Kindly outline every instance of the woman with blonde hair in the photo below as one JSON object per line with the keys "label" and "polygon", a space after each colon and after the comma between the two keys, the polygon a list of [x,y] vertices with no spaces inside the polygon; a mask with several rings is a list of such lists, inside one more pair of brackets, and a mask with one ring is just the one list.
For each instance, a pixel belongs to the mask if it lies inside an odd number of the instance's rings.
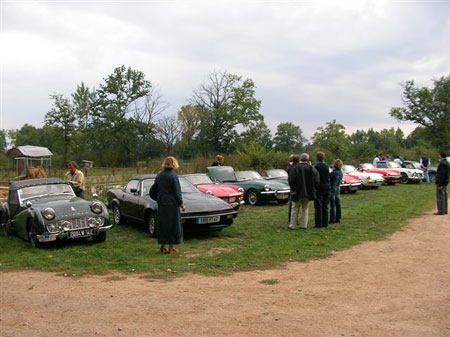
{"label": "woman with blonde hair", "polygon": [[341,159],[336,159],[333,164],[333,170],[330,174],[330,183],[331,187],[330,194],[330,216],[329,223],[340,223],[341,215],[340,191],[340,187],[343,177],[343,173],[341,170],[343,163]]}
{"label": "woman with blonde hair", "polygon": [[[155,180],[155,187],[157,191],[158,219],[156,231],[158,242],[161,246],[160,249],[161,253],[167,253],[171,254],[179,252],[173,246],[183,243],[183,230],[181,222],[181,214],[180,209],[184,211],[187,209],[183,204],[181,189],[178,177],[174,171],[179,167],[177,160],[171,156],[165,158],[161,166],[163,170],[159,172]],[[170,248],[165,248],[167,244]]]}

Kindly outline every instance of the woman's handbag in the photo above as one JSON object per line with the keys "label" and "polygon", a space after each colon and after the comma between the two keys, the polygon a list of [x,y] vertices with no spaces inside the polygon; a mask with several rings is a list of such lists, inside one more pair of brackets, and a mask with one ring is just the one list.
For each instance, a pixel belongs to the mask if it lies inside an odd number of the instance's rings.
{"label": "woman's handbag", "polygon": [[155,180],[155,182],[150,189],[149,194],[151,199],[155,200],[156,201],[157,201],[158,191],[158,186],[156,182]]}

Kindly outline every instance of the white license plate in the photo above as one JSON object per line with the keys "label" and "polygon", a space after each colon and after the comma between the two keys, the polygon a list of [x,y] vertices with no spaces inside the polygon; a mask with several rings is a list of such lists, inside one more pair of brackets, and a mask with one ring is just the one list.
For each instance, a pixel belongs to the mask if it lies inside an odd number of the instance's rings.
{"label": "white license plate", "polygon": [[214,217],[197,218],[196,221],[197,224],[201,224],[210,223],[219,222],[220,220],[220,216],[212,216]]}
{"label": "white license plate", "polygon": [[90,236],[94,234],[94,229],[82,229],[80,230],[76,230],[68,232],[68,238],[78,238],[83,237]]}
{"label": "white license plate", "polygon": [[279,194],[277,195],[277,199],[287,199],[289,197],[288,193],[283,193],[285,194]]}

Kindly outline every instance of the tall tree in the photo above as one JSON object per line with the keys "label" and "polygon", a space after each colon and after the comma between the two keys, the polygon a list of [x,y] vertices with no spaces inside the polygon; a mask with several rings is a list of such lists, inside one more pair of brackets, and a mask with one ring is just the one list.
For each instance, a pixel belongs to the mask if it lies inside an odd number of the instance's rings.
{"label": "tall tree", "polygon": [[319,127],[313,136],[311,140],[313,145],[316,150],[327,151],[331,152],[332,155],[344,160],[347,157],[349,149],[349,139],[345,132],[345,127],[341,124],[337,123],[335,119],[331,122],[327,122],[325,127]]}
{"label": "tall tree", "polygon": [[272,149],[272,145],[273,147],[271,132],[263,120],[257,122],[253,125],[249,127],[246,131],[242,132],[240,136],[240,142],[242,146],[247,146],[252,143],[254,143],[268,150]]}
{"label": "tall tree", "polygon": [[192,157],[197,154],[198,154],[197,141],[198,134],[200,130],[200,110],[195,105],[190,104],[182,106],[178,112],[178,119],[180,130],[181,138],[177,147],[184,158]]}
{"label": "tall tree", "polygon": [[303,144],[306,142],[306,138],[303,137],[303,133],[301,127],[297,126],[290,122],[281,123],[277,126],[277,130],[273,139],[275,149],[279,151],[288,152],[301,152],[303,148]]}
{"label": "tall tree", "polygon": [[259,112],[261,102],[254,97],[255,93],[255,85],[251,79],[242,80],[241,76],[230,74],[225,71],[223,72],[213,72],[208,75],[208,83],[201,85],[199,89],[195,90],[190,103],[194,105],[200,110],[200,127],[199,138],[202,149],[204,153],[217,152],[215,153],[228,152],[233,149],[234,143],[238,135],[235,128],[240,124],[244,127],[248,127],[264,118]]}
{"label": "tall tree", "polygon": [[395,107],[390,109],[390,115],[400,121],[411,121],[426,128],[428,137],[436,147],[443,149],[450,149],[450,75],[433,80],[432,88],[424,87],[416,87],[414,81],[408,81],[402,84],[403,88],[403,107]]}
{"label": "tall tree", "polygon": [[163,144],[165,148],[166,155],[171,155],[173,151],[174,146],[179,137],[179,125],[176,116],[172,115],[173,116],[164,116],[159,119],[156,125],[156,129],[157,131],[156,136]]}

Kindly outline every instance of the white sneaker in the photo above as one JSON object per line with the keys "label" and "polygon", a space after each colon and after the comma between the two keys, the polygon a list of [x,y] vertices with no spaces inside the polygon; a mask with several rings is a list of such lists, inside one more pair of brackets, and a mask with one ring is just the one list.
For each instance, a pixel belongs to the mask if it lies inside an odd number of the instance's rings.
{"label": "white sneaker", "polygon": [[295,229],[295,226],[291,225],[290,226],[289,224],[288,229],[293,230]]}

